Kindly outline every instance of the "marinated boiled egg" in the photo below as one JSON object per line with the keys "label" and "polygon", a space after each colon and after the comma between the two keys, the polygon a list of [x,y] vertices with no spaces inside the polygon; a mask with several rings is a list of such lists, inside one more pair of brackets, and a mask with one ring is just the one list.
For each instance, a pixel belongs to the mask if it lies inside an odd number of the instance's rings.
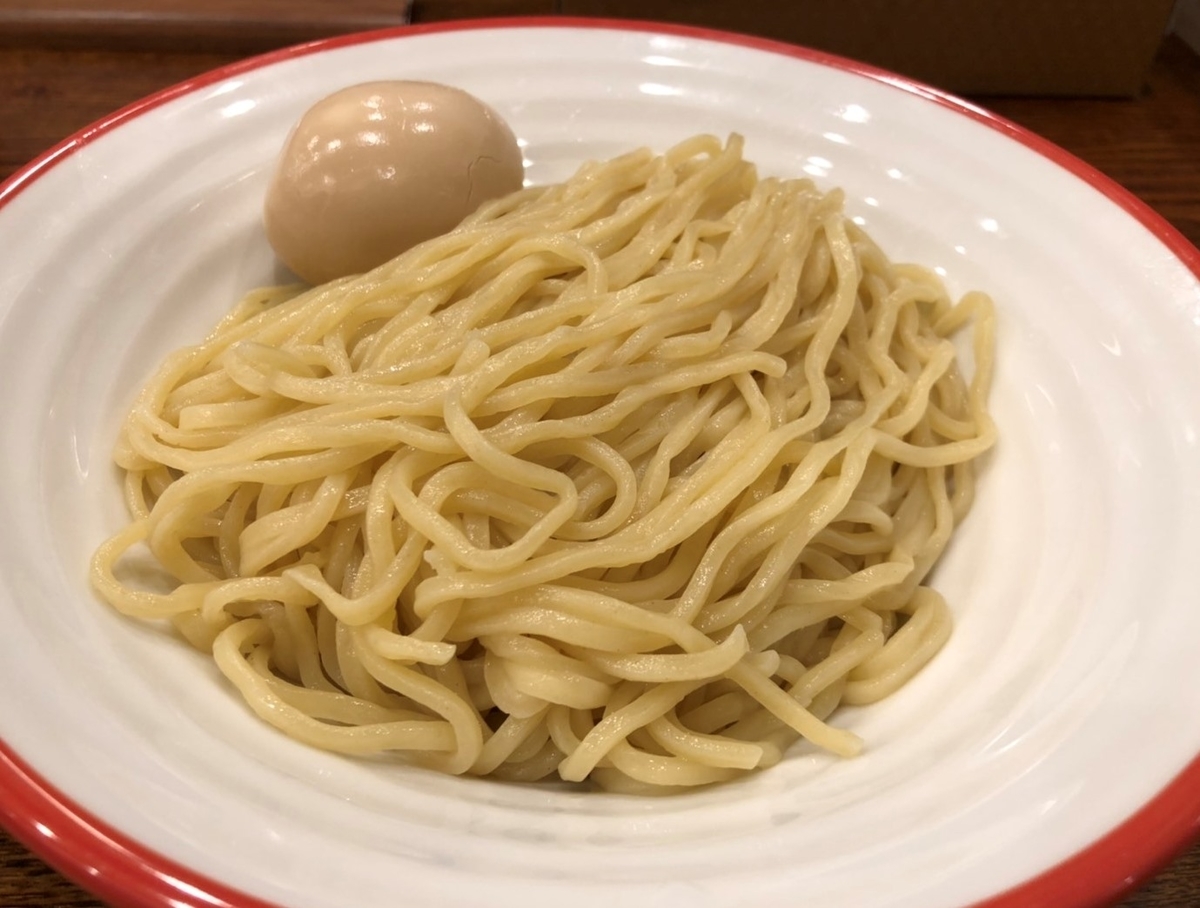
{"label": "marinated boiled egg", "polygon": [[268,240],[284,263],[305,281],[315,284],[372,269],[417,244],[451,230],[483,203],[521,188],[523,180],[523,159],[513,132],[495,111],[465,91],[441,84],[417,81],[378,81],[347,87],[321,100],[306,112],[286,141],[266,197],[264,219]]}

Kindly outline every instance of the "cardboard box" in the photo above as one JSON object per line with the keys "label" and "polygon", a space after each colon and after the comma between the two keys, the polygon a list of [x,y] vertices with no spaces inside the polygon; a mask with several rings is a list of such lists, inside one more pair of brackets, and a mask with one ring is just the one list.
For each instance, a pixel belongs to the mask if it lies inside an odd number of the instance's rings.
{"label": "cardboard box", "polygon": [[1140,90],[1171,16],[1174,0],[335,0],[0,0],[0,45],[29,45],[249,53],[302,40],[390,25],[469,18],[532,15],[604,16],[691,24],[765,36],[852,57],[961,94],[1132,96]]}
{"label": "cardboard box", "polygon": [[713,27],[784,40],[864,61],[960,94],[1132,96],[1140,91],[1170,18],[1174,0],[560,0],[559,9],[564,14],[659,20]]}

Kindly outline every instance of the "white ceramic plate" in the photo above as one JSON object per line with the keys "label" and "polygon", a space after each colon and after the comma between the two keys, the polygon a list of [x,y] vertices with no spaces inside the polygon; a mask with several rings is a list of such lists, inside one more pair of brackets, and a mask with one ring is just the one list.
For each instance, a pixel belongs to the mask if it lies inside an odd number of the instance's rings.
{"label": "white ceramic plate", "polygon": [[[149,99],[70,139],[0,189],[0,739],[0,802],[8,825],[37,851],[117,905],[321,908],[548,904],[563,897],[573,906],[733,905],[924,908],[1095,904],[1147,873],[1182,843],[1200,814],[1200,620],[1193,570],[1200,537],[1200,254],[1144,207],[1064,152],[980,111],[884,73],[781,45],[696,30],[547,20],[404,30],[329,41],[229,67]],[[351,82],[404,76],[459,84],[499,109],[524,142],[532,181],[561,179],[583,160],[647,144],[660,149],[694,131],[741,132],[763,171],[810,175],[848,190],[850,209],[894,257],[942,267],[952,288],[984,287],[1000,307],[999,368],[993,405],[1002,433],[974,511],[936,575],[958,621],[951,643],[914,682],[885,703],[837,716],[869,744],[858,760],[803,756],[736,784],[668,799],[649,800],[516,787],[331,756],[289,741],[255,719],[207,662],[159,629],[120,618],[88,594],[84,569],[92,547],[123,518],[109,445],[134,390],[165,351],[198,338],[246,288],[272,280],[277,269],[258,220],[270,165],[289,127],[316,98]]]}

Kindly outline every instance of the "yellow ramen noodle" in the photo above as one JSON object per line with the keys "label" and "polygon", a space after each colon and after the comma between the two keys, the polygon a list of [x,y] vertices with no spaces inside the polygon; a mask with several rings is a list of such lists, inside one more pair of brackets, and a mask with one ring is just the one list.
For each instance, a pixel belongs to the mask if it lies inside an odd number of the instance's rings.
{"label": "yellow ramen noodle", "polygon": [[[993,312],[988,297],[972,292],[955,304],[931,271],[891,262],[842,212],[840,193],[821,194],[809,180],[759,179],[739,140],[697,136],[658,156],[646,150],[586,166],[562,185],[527,189],[485,206],[457,229],[365,275],[302,291],[273,289],[249,295],[199,344],[171,355],[138,396],[116,450],[132,521],[96,551],[90,576],[97,591],[123,614],[170,619],[189,641],[207,651],[259,716],[304,743],[349,754],[392,752],[442,771],[530,781],[553,775],[624,791],[705,785],[773,764],[798,738],[843,756],[859,752],[860,738],[825,721],[839,704],[868,704],[897,689],[934,655],[951,631],[946,602],[923,582],[973,499],[973,462],[997,437],[985,406],[992,364]],[[169,593],[133,583],[117,561],[143,542],[172,581]],[[952,336],[973,324],[971,369],[960,369]]]}

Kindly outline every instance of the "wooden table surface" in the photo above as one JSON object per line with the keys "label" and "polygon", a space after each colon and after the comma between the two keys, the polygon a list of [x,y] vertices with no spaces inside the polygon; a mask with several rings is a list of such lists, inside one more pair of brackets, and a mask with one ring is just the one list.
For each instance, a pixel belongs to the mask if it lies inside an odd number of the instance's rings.
{"label": "wooden table surface", "polygon": [[[1063,146],[1132,191],[1200,247],[1200,58],[1176,38],[1168,38],[1155,60],[1145,91],[1134,100],[985,97],[978,102]],[[256,48],[211,34],[202,42],[156,49],[117,30],[106,40],[40,40],[28,33],[6,41],[0,32],[0,181],[63,137],[118,107],[158,89],[230,61]],[[0,908],[96,908],[102,904],[49,868],[0,831]],[[1119,902],[1121,908],[1187,908],[1200,905],[1200,843],[1184,853],[1148,883]],[[322,28],[320,3],[293,3],[291,9],[314,11],[308,20],[281,25],[272,36],[278,40],[304,35],[303,28]],[[471,0],[441,0],[439,19],[479,13],[484,6]],[[422,5],[358,3],[365,21],[390,9],[421,13]],[[552,0],[512,0],[504,12],[553,12]],[[213,0],[227,9],[239,6],[226,0]]]}

